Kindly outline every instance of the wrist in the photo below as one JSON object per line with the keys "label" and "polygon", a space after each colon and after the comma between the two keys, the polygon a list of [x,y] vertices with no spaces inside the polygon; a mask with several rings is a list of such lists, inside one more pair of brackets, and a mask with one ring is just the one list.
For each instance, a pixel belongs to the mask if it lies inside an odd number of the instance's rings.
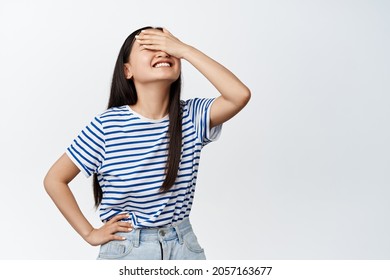
{"label": "wrist", "polygon": [[185,45],[183,49],[182,54],[180,58],[183,59],[187,60],[187,61],[189,60],[191,56],[196,50],[195,48],[189,45]]}
{"label": "wrist", "polygon": [[90,229],[87,229],[80,233],[81,237],[86,241],[89,243],[88,240],[91,235],[91,233],[95,230],[92,226]]}

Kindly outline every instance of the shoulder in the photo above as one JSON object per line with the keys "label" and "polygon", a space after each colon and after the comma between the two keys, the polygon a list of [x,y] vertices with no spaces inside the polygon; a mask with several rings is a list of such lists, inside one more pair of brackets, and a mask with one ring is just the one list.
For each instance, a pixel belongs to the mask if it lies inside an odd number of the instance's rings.
{"label": "shoulder", "polygon": [[101,122],[104,122],[109,120],[125,118],[129,116],[130,114],[130,112],[127,105],[122,105],[124,106],[113,107],[109,108],[97,115],[96,115],[95,119]]}
{"label": "shoulder", "polygon": [[186,100],[181,100],[181,106],[184,111],[186,110],[190,110],[207,109],[210,105],[215,99],[215,97],[209,98],[202,98],[196,97],[198,98],[194,98]]}
{"label": "shoulder", "polygon": [[198,97],[189,99],[185,100],[182,100],[180,101],[182,106],[191,106],[197,104],[202,104],[212,102],[215,98],[216,97],[207,98],[203,98]]}
{"label": "shoulder", "polygon": [[109,117],[112,116],[128,115],[129,113],[128,106],[126,105],[122,105],[124,106],[113,107],[109,108],[99,114],[98,117],[103,118]]}
{"label": "shoulder", "polygon": [[122,106],[116,107],[114,107],[107,109],[104,111],[95,115],[92,119],[87,127],[91,127],[92,126],[100,129],[104,129],[105,125],[106,124],[111,122],[116,121],[128,118],[130,113],[126,105]]}
{"label": "shoulder", "polygon": [[187,111],[192,111],[192,109],[194,105],[194,103],[196,103],[199,98],[191,98],[193,99],[182,100],[180,101],[180,105],[182,113],[189,112]]}

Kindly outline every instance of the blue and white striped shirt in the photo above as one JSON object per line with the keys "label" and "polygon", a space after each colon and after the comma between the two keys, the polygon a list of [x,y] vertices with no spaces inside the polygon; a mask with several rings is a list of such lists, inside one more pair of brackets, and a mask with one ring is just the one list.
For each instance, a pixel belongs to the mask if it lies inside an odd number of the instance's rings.
{"label": "blue and white striped shirt", "polygon": [[173,187],[167,193],[161,193],[159,190],[165,178],[165,169],[167,160],[169,139],[167,134],[169,122],[168,116],[160,120],[150,120],[137,114],[128,106],[114,107],[107,110],[93,119],[90,124],[86,126],[68,148],[66,153],[87,178],[96,172],[103,193],[102,200],[99,208],[100,218],[104,222],[116,215],[122,213],[128,213],[135,228],[159,227],[172,224],[189,216],[193,201],[201,150],[203,146],[218,138],[221,132],[222,125],[217,126],[210,129],[210,109],[214,98],[196,98],[181,102],[181,108],[183,113],[182,124],[182,154],[177,178]]}

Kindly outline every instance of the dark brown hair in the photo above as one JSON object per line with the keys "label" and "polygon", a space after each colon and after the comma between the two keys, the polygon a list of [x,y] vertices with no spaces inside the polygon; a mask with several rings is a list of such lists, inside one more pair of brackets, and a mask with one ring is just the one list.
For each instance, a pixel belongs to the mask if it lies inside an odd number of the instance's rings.
{"label": "dark brown hair", "polygon": [[[160,189],[161,192],[166,192],[172,187],[176,179],[178,172],[181,155],[182,139],[182,120],[180,108],[181,80],[181,74],[178,79],[170,85],[169,102],[168,108],[169,112],[169,125],[168,132],[169,140],[168,157],[165,174],[166,176],[164,181]],[[139,29],[130,34],[123,43],[118,56],[114,70],[109,100],[107,108],[136,104],[137,100],[137,92],[133,80],[125,78],[124,68],[124,64],[128,62],[131,50],[135,39],[135,35],[139,34],[143,30],[153,28],[153,27],[148,26]],[[95,206],[98,207],[101,202],[103,194],[98,180],[96,172],[93,177],[93,183]],[[163,28],[155,28],[161,30]]]}

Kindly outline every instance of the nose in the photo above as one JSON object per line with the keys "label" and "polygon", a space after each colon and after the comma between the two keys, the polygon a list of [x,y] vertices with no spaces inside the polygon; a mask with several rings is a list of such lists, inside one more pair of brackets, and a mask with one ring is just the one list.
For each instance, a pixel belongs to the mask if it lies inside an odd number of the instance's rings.
{"label": "nose", "polygon": [[169,54],[163,51],[158,51],[155,56],[158,58],[164,57],[168,58],[171,56]]}

